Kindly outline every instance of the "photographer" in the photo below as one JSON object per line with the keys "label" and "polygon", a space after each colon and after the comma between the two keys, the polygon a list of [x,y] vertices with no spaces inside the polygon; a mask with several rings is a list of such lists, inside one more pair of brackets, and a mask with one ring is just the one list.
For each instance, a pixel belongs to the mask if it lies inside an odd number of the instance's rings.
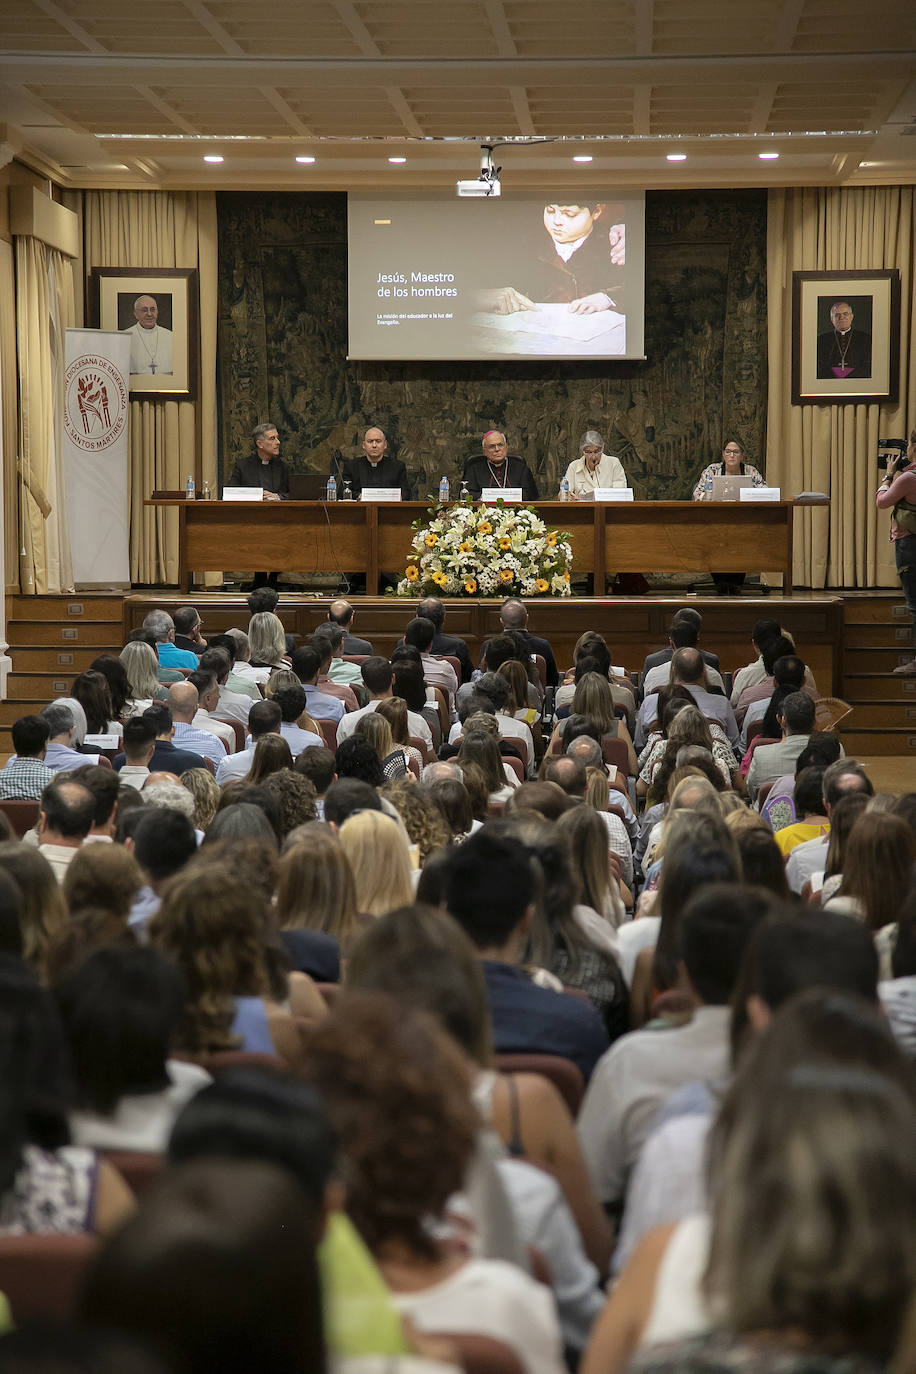
{"label": "photographer", "polygon": [[877,508],[891,510],[890,538],[894,545],[896,567],[903,591],[907,608],[912,620],[914,635],[914,658],[896,668],[894,672],[899,675],[916,676],[916,428],[911,433],[906,452],[888,460],[887,473],[876,495]]}

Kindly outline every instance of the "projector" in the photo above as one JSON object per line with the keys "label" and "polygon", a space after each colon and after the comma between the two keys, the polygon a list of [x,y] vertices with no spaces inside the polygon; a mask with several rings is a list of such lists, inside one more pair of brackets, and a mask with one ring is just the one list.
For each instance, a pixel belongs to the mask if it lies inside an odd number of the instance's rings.
{"label": "projector", "polygon": [[500,182],[497,178],[490,179],[481,177],[476,179],[466,180],[459,180],[456,185],[458,197],[499,197],[501,193]]}

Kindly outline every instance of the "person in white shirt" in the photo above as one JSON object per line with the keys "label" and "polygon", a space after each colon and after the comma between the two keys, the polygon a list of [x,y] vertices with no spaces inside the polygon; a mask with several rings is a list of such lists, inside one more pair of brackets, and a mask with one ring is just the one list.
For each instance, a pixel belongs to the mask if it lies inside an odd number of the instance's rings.
{"label": "person in white shirt", "polygon": [[39,837],[38,851],[50,864],[59,882],[63,882],[68,867],[92,827],[96,804],[92,793],[80,782],[54,778],[43,790],[39,805]]}
{"label": "person in white shirt", "polygon": [[207,648],[201,656],[200,663],[200,671],[210,674],[215,678],[218,692],[218,705],[216,709],[221,717],[237,721],[246,727],[249,713],[254,700],[262,700],[259,689],[253,684],[247,684],[252,693],[233,690],[229,685],[231,661],[225,647]]}
{"label": "person in white shirt", "polygon": [[[366,712],[376,709],[378,702],[393,697],[393,669],[388,659],[372,655],[361,666],[363,682],[370,694],[369,704],[357,711],[346,713],[338,723],[336,736],[338,745],[352,735],[359,721]],[[408,728],[411,737],[422,739],[428,750],[432,751],[432,736],[428,723],[417,713],[408,709]]]}
{"label": "person in white shirt", "polygon": [[246,777],[251,768],[257,743],[261,737],[271,733],[280,733],[282,715],[280,705],[275,700],[264,700],[254,705],[249,716],[250,742],[244,750],[224,757],[217,767],[216,780],[219,784]]}
{"label": "person in white shirt", "polygon": [[303,687],[290,686],[276,691],[273,695],[273,699],[280,707],[282,715],[280,733],[287,742],[294,761],[304,749],[313,746],[321,746],[325,743],[321,736],[311,731],[300,728],[297,722],[306,709],[306,693]]}
{"label": "person in white shirt", "polygon": [[220,705],[219,689],[215,676],[207,670],[199,669],[186,680],[198,689],[199,705],[191,723],[195,728],[214,735],[225,746],[226,752],[232,753],[236,748],[237,737],[234,727],[226,721],[220,720],[216,714]]}
{"label": "person in white shirt", "polygon": [[629,484],[624,469],[618,458],[603,451],[604,440],[598,431],[589,430],[582,434],[579,443],[579,457],[568,464],[564,477],[568,484],[570,500],[594,500],[595,488],[627,488]]}
{"label": "person in white shirt", "polygon": [[428,685],[441,688],[445,693],[449,712],[453,715],[455,708],[455,700],[459,685],[458,678],[452,666],[446,660],[434,658],[430,651],[436,628],[433,622],[422,617],[415,617],[408,624],[405,630],[404,640],[406,644],[415,647],[420,653],[424,679]]}
{"label": "person in white shirt", "polygon": [[158,324],[158,304],[156,298],[148,293],[137,297],[132,305],[136,323],[124,331],[130,338],[130,375],[173,375],[172,351],[173,341],[172,330]]}

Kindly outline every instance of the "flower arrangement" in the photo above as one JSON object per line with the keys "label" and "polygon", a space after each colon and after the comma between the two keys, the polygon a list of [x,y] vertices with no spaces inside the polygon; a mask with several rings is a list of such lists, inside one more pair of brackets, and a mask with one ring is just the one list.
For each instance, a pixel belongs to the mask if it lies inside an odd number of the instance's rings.
{"label": "flower arrangement", "polygon": [[397,587],[398,596],[441,594],[452,596],[569,596],[572,550],[567,533],[548,528],[532,508],[505,504],[501,498],[494,506],[477,506],[469,500],[446,505],[431,504],[427,520],[413,522],[414,535],[404,575]]}

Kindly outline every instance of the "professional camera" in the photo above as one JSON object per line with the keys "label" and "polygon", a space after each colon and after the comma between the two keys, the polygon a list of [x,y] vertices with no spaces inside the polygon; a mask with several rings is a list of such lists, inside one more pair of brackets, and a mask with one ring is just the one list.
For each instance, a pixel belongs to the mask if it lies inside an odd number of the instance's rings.
{"label": "professional camera", "polygon": [[885,470],[888,475],[893,476],[901,469],[907,465],[906,454],[908,442],[904,439],[878,440],[878,467]]}

